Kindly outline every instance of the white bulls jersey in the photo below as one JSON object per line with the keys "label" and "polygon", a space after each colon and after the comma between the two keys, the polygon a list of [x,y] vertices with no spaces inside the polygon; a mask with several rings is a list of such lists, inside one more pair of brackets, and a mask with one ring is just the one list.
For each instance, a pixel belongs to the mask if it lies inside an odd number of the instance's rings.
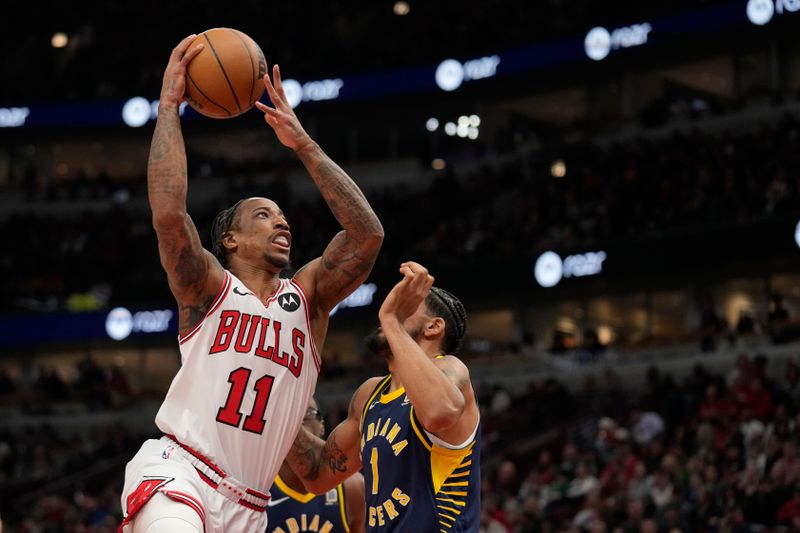
{"label": "white bulls jersey", "polygon": [[278,290],[263,302],[227,270],[223,286],[202,322],[179,338],[182,365],[175,377],[156,417],[156,424],[161,431],[205,456],[229,474],[250,487],[267,492],[300,427],[317,382],[320,361],[311,333],[308,303],[302,287],[293,280],[281,279]]}

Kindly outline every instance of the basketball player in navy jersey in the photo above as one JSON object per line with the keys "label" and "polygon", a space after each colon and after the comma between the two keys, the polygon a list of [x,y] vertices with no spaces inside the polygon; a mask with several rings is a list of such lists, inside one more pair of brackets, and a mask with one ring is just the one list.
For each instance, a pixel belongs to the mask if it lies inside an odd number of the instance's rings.
{"label": "basketball player in navy jersey", "polygon": [[195,36],[189,35],[172,51],[165,73],[147,167],[147,190],[162,265],[179,309],[179,346],[182,363],[156,416],[156,424],[165,436],[146,441],[127,467],[121,502],[125,518],[120,528],[125,533],[265,531],[268,490],[300,428],[317,381],[330,310],[363,282],[372,268],[383,239],[383,227],[356,184],[305,132],[288,102],[277,65],[263,80],[273,107],[258,106],[280,143],[292,150],[308,172],[342,228],[321,254],[288,279],[279,276],[288,267],[293,234],[280,206],[267,198],[248,198],[221,212],[213,222],[211,252],[205,250],[187,208],[187,161],[179,114],[186,87],[186,67],[203,45],[190,48]]}
{"label": "basketball player in navy jersey", "polygon": [[357,471],[363,468],[367,509],[366,526],[369,532],[477,532],[479,528],[480,456],[479,410],[466,365],[453,355],[463,338],[466,326],[466,313],[460,301],[450,293],[432,285],[434,280],[423,266],[409,261],[399,267],[403,278],[388,294],[379,311],[380,327],[368,340],[370,346],[387,360],[389,375],[369,379],[354,393],[346,420],[339,424],[324,441],[302,429],[286,459],[311,493],[324,493]]}
{"label": "basketball player in navy jersey", "polygon": [[[359,473],[355,473],[340,484],[323,495],[317,495],[307,492],[302,482],[292,470],[285,461],[270,491],[271,499],[268,505],[269,523],[267,533],[300,533],[305,532],[340,533],[363,533],[365,520],[364,477]],[[325,430],[324,418],[319,409],[316,400],[312,399],[302,425],[316,437],[323,437]]]}

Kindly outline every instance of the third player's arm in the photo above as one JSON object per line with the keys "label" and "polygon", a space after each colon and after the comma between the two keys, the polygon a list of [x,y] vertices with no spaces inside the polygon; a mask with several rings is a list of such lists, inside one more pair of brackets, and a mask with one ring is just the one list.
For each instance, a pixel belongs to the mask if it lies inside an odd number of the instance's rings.
{"label": "third player's arm", "polygon": [[302,427],[285,459],[295,473],[303,482],[308,491],[317,494],[322,494],[335,487],[361,468],[360,445],[360,426],[361,412],[368,396],[380,379],[372,378],[363,384],[352,397],[348,410],[348,417],[335,428],[324,441]]}

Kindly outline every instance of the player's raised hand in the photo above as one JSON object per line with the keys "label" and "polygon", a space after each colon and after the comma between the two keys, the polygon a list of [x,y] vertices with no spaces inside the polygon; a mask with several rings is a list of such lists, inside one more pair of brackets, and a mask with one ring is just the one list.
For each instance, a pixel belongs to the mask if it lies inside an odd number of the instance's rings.
{"label": "player's raised hand", "polygon": [[379,318],[395,317],[398,321],[403,322],[414,313],[427,296],[434,280],[425,267],[415,262],[405,262],[400,267],[400,272],[403,276],[402,280],[394,286],[385,299],[379,311]]}
{"label": "player's raised hand", "polygon": [[313,143],[312,139],[304,130],[287,99],[282,84],[279,66],[277,64],[273,66],[273,82],[270,78],[269,74],[265,74],[263,79],[267,93],[274,107],[270,107],[260,102],[256,102],[256,107],[263,112],[266,123],[270,125],[283,145],[295,151],[299,150]]}
{"label": "player's raised hand", "polygon": [[204,44],[199,44],[190,49],[191,44],[195,41],[196,35],[192,34],[183,39],[173,50],[170,56],[169,61],[164,73],[160,98],[160,105],[167,104],[179,104],[183,101],[186,87],[186,72],[187,66],[192,59],[204,48]]}

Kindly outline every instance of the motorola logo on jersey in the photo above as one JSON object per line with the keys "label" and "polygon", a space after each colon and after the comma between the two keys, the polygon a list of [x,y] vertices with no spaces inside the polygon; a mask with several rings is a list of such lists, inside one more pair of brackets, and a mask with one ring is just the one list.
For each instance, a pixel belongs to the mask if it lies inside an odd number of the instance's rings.
{"label": "motorola logo on jersey", "polygon": [[288,294],[281,295],[278,299],[278,303],[282,309],[288,312],[292,312],[298,309],[300,305],[300,299],[298,293],[286,293]]}

